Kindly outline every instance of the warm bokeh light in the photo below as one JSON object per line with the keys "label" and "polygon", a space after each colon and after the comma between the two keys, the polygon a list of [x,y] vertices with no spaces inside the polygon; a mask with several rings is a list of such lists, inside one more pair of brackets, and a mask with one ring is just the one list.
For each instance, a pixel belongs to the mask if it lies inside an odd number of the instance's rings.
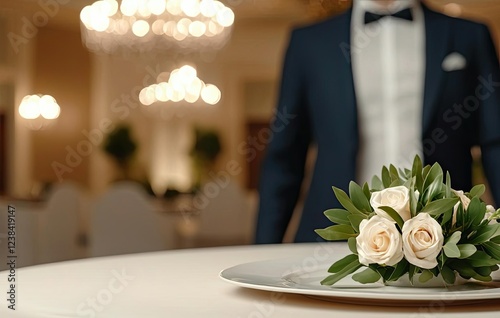
{"label": "warm bokeh light", "polygon": [[171,49],[179,51],[195,51],[211,49],[216,50],[221,48],[228,40],[235,17],[234,12],[220,1],[212,0],[122,0],[120,4],[117,0],[99,0],[90,5],[83,8],[80,14],[80,19],[82,23],[82,33],[84,42],[91,51],[102,51],[110,53],[125,49],[142,53],[152,51],[165,51]]}
{"label": "warm bokeh light", "polygon": [[201,79],[197,77],[197,71],[193,66],[185,65],[180,68],[173,70],[168,77],[168,81],[165,71],[158,76],[159,80],[166,80],[159,83],[151,85],[142,89],[139,95],[139,100],[143,105],[148,106],[156,102],[186,102],[191,104],[200,101],[200,97],[203,102],[210,105],[215,105],[221,100],[221,93],[217,86],[210,84],[205,84]]}
{"label": "warm bokeh light", "polygon": [[48,120],[52,120],[58,118],[60,114],[60,107],[52,96],[48,95],[42,95],[28,95],[23,98],[20,105],[18,110],[21,117],[25,119],[31,120],[35,120],[39,118]]}

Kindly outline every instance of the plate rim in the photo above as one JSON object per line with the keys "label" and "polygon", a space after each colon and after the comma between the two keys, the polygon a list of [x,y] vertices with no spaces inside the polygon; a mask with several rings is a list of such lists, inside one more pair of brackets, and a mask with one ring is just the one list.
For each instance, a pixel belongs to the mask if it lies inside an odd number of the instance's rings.
{"label": "plate rim", "polygon": [[[286,285],[284,277],[295,272],[291,272],[286,275],[282,273],[274,275],[264,275],[258,271],[252,272],[252,276],[259,276],[262,278],[275,279],[266,284],[248,281],[240,281],[234,278],[233,272],[239,273],[244,277],[249,274],[245,269],[250,266],[269,265],[278,266],[285,270],[293,267],[294,263],[290,257],[285,259],[272,259],[243,263],[226,268],[219,272],[219,276],[222,280],[237,286],[252,289],[274,292],[332,298],[340,301],[352,299],[395,301],[397,306],[402,302],[410,302],[416,304],[434,302],[455,303],[460,304],[468,302],[496,299],[500,299],[500,286],[487,289],[446,291],[446,289],[434,288],[424,288],[430,293],[421,293],[409,292],[414,288],[410,287],[399,287],[379,285],[371,287],[362,286],[358,287],[348,287],[313,289],[307,286],[304,288],[295,288]],[[396,290],[400,291],[404,290],[404,293],[395,293]],[[388,292],[390,290],[394,291],[392,293]],[[423,288],[417,288],[419,291]],[[367,290],[371,290],[368,294]]]}

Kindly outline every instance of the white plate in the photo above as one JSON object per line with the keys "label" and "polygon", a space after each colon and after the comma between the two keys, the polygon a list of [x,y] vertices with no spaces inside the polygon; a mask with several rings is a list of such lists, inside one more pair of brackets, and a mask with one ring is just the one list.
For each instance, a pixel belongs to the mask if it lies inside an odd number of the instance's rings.
{"label": "white plate", "polygon": [[437,306],[444,304],[449,305],[460,305],[500,298],[500,277],[498,272],[493,282],[489,283],[470,282],[462,285],[436,288],[397,287],[380,284],[360,284],[347,277],[332,286],[322,286],[319,282],[328,275],[327,270],[330,264],[319,265],[314,263],[308,264],[303,262],[304,258],[299,259],[271,260],[241,264],[224,270],[220,273],[220,277],[224,280],[242,287],[261,290],[288,293],[300,294],[331,301],[360,304],[395,306],[415,306],[425,304],[433,304]]}

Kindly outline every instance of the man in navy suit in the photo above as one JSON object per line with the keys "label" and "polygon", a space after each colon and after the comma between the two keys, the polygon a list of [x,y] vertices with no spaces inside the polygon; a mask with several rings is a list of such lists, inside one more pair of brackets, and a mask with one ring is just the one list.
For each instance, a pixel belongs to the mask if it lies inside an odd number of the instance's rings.
{"label": "man in navy suit", "polygon": [[472,185],[472,166],[471,147],[481,145],[483,165],[495,201],[500,205],[500,73],[497,55],[487,27],[478,23],[443,15],[431,10],[418,0],[355,0],[352,9],[338,16],[313,25],[293,30],[286,54],[276,118],[290,118],[274,135],[263,162],[259,189],[260,201],[255,243],[281,243],[297,202],[303,181],[306,156],[311,144],[317,148],[317,156],[295,240],[299,242],[321,241],[313,230],[331,225],[322,211],[339,206],[331,186],[347,189],[351,179],[361,183],[369,181],[374,174],[380,174],[381,165],[393,164],[409,167],[414,156],[419,154],[427,165],[438,161],[444,170],[451,172],[453,188],[468,191]]}

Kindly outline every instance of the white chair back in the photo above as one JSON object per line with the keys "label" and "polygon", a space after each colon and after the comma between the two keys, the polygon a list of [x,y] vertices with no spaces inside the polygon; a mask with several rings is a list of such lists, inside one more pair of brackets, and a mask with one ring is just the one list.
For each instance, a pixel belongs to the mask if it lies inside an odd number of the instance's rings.
{"label": "white chair back", "polygon": [[136,183],[123,181],[113,184],[111,188],[100,198],[94,204],[91,215],[90,238],[90,252],[91,256],[103,256],[163,250],[166,246],[166,237],[164,234],[162,215],[155,210],[148,195],[142,187]]}

